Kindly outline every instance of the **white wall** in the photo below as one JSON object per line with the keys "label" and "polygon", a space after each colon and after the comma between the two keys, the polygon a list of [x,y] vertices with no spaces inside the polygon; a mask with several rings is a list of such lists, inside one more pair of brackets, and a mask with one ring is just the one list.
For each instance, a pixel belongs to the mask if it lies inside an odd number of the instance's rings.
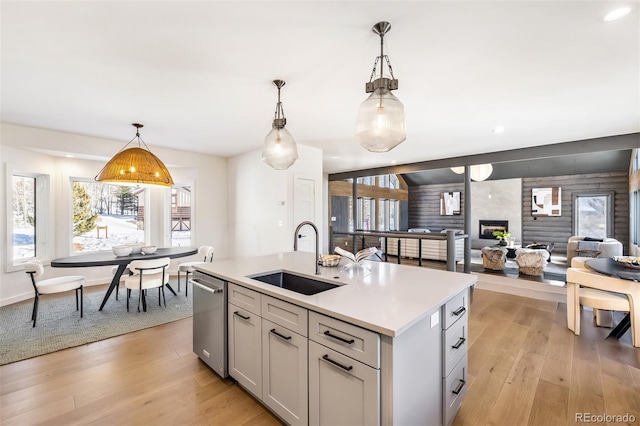
{"label": "white wall", "polygon": [[509,231],[518,243],[522,241],[522,179],[507,179],[491,181],[471,182],[471,235],[472,247],[479,248],[487,244],[487,240],[479,240],[479,220],[508,220],[509,224]]}
{"label": "white wall", "polygon": [[[8,164],[21,170],[50,175],[51,204],[49,222],[51,226],[48,238],[52,241],[49,259],[71,255],[71,190],[69,182],[70,177],[93,178],[109,158],[123,147],[128,140],[117,141],[0,123],[0,159],[3,165],[0,180],[2,191],[2,207],[0,214],[3,230],[2,236],[3,252],[8,237],[6,199],[6,168]],[[175,182],[192,185],[194,198],[192,246],[214,245],[216,258],[228,257],[227,176],[227,160],[216,156],[169,149],[155,148],[151,143],[150,148],[168,167]],[[23,271],[7,272],[6,255],[0,256],[0,306],[33,297],[33,289]],[[152,230],[149,243],[163,245],[167,234],[161,225],[167,221],[162,199],[164,189],[152,187],[151,219],[156,225]],[[89,284],[107,283],[111,276],[111,267],[97,268],[83,268],[81,274],[86,276]],[[45,267],[45,278],[71,274],[79,274],[79,270]],[[70,153],[87,159],[63,157],[64,153]],[[172,270],[176,263],[184,259],[172,261]]]}
{"label": "white wall", "polygon": [[229,225],[229,256],[254,256],[289,251],[293,250],[293,233],[297,225],[294,221],[294,180],[297,175],[315,179],[315,222],[320,231],[320,247],[323,247],[323,235],[322,228],[324,209],[322,184],[323,180],[322,169],[322,150],[298,144],[299,159],[287,170],[275,170],[262,162],[260,150],[252,151],[229,159],[228,170],[229,192],[228,209]]}

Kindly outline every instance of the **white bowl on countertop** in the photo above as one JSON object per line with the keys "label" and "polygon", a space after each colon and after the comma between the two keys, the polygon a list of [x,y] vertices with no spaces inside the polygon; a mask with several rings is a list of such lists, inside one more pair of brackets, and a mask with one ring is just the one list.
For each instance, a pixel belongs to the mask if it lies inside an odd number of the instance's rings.
{"label": "white bowl on countertop", "polygon": [[115,256],[120,257],[129,256],[132,252],[132,247],[128,245],[121,245],[119,246],[114,246],[113,245],[112,250],[115,255]]}
{"label": "white bowl on countertop", "polygon": [[142,246],[141,248],[141,252],[144,254],[153,254],[156,252],[157,248],[157,246],[153,245],[151,246]]}

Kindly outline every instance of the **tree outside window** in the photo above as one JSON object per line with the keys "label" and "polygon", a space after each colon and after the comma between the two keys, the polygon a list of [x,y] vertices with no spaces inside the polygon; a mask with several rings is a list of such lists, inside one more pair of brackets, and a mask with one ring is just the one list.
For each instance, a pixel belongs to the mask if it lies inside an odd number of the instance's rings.
{"label": "tree outside window", "polygon": [[13,261],[22,261],[36,257],[36,177],[12,175],[12,223]]}
{"label": "tree outside window", "polygon": [[109,250],[114,246],[132,243],[145,244],[144,210],[145,188],[122,185],[77,180],[72,182],[73,196],[73,253]]}

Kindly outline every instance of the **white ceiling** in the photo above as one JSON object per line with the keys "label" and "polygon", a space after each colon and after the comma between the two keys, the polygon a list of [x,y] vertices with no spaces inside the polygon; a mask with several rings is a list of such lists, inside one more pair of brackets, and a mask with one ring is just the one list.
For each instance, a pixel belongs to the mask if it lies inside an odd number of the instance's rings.
{"label": "white ceiling", "polygon": [[[135,135],[131,122],[143,122],[142,137],[150,145],[229,156],[260,148],[271,126],[277,95],[272,79],[283,79],[282,99],[288,128],[298,143],[323,149],[325,171],[329,173],[571,141],[640,131],[640,1],[398,1],[378,2],[358,1],[234,2],[204,1],[1,1],[1,103],[1,121],[125,141]],[[383,19],[393,24],[384,42],[400,87],[394,93],[405,105],[408,134],[406,141],[388,154],[370,154],[354,141],[354,123],[359,104],[366,98],[364,88],[379,50],[379,40],[370,27]],[[605,13],[624,4],[633,6],[630,14],[616,22],[603,22]],[[507,130],[499,136],[491,131],[498,124]]]}

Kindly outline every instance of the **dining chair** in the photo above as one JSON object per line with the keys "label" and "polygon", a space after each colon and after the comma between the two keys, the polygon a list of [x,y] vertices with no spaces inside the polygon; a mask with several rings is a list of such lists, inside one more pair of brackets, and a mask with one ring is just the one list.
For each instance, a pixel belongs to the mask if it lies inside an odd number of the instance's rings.
{"label": "dining chair", "polygon": [[[23,265],[26,273],[30,275],[31,280],[35,293],[34,303],[32,313],[33,328],[36,326],[37,312],[38,314],[39,299],[41,295],[60,293],[75,290],[76,298],[76,310],[80,310],[81,318],[83,317],[83,287],[85,283],[85,276],[69,276],[55,277],[39,281],[35,280],[44,274],[44,268],[42,262],[35,260],[27,262]],[[80,297],[78,297],[78,290],[80,293]]]}
{"label": "dining chair", "polygon": [[572,267],[567,269],[567,316],[568,328],[576,334],[580,336],[580,326],[582,306],[589,306],[599,310],[628,312],[630,317],[633,347],[640,347],[640,286],[636,282],[608,276],[586,269]]}
{"label": "dining chair", "polygon": [[[608,310],[599,309],[592,304],[598,304],[593,302],[593,293],[590,299],[592,301],[590,305],[586,299],[585,302],[587,303],[582,303],[582,291],[587,289],[581,289],[581,305],[591,306],[593,310],[593,316],[597,327],[611,327],[613,322],[613,318],[612,311]],[[571,260],[571,267],[576,268],[584,269],[588,270],[586,263],[594,257],[573,257]],[[593,291],[599,291],[598,289]]]}
{"label": "dining chair", "polygon": [[[128,264],[122,275],[117,285],[115,290],[116,296],[116,300],[118,300],[119,296],[119,291],[120,283],[127,275],[131,275],[130,269]],[[118,265],[114,265],[113,267],[112,265],[111,271],[112,275],[115,275],[118,269]]]}
{"label": "dining chair", "polygon": [[131,290],[139,290],[138,305],[138,312],[140,312],[140,306],[142,302],[143,311],[146,312],[146,290],[153,288],[158,288],[159,306],[163,300],[166,308],[166,300],[164,292],[164,286],[169,283],[169,274],[167,269],[170,263],[170,257],[145,260],[134,260],[128,265],[132,275],[127,276],[124,280],[124,284],[127,289],[127,312],[129,312],[129,301]]}
{"label": "dining chair", "polygon": [[180,291],[180,272],[186,272],[185,287],[185,296],[188,296],[188,279],[189,273],[191,273],[195,270],[195,266],[204,264],[213,261],[214,248],[211,246],[202,246],[199,247],[197,256],[204,260],[200,261],[195,261],[180,263],[178,266],[178,291]]}

